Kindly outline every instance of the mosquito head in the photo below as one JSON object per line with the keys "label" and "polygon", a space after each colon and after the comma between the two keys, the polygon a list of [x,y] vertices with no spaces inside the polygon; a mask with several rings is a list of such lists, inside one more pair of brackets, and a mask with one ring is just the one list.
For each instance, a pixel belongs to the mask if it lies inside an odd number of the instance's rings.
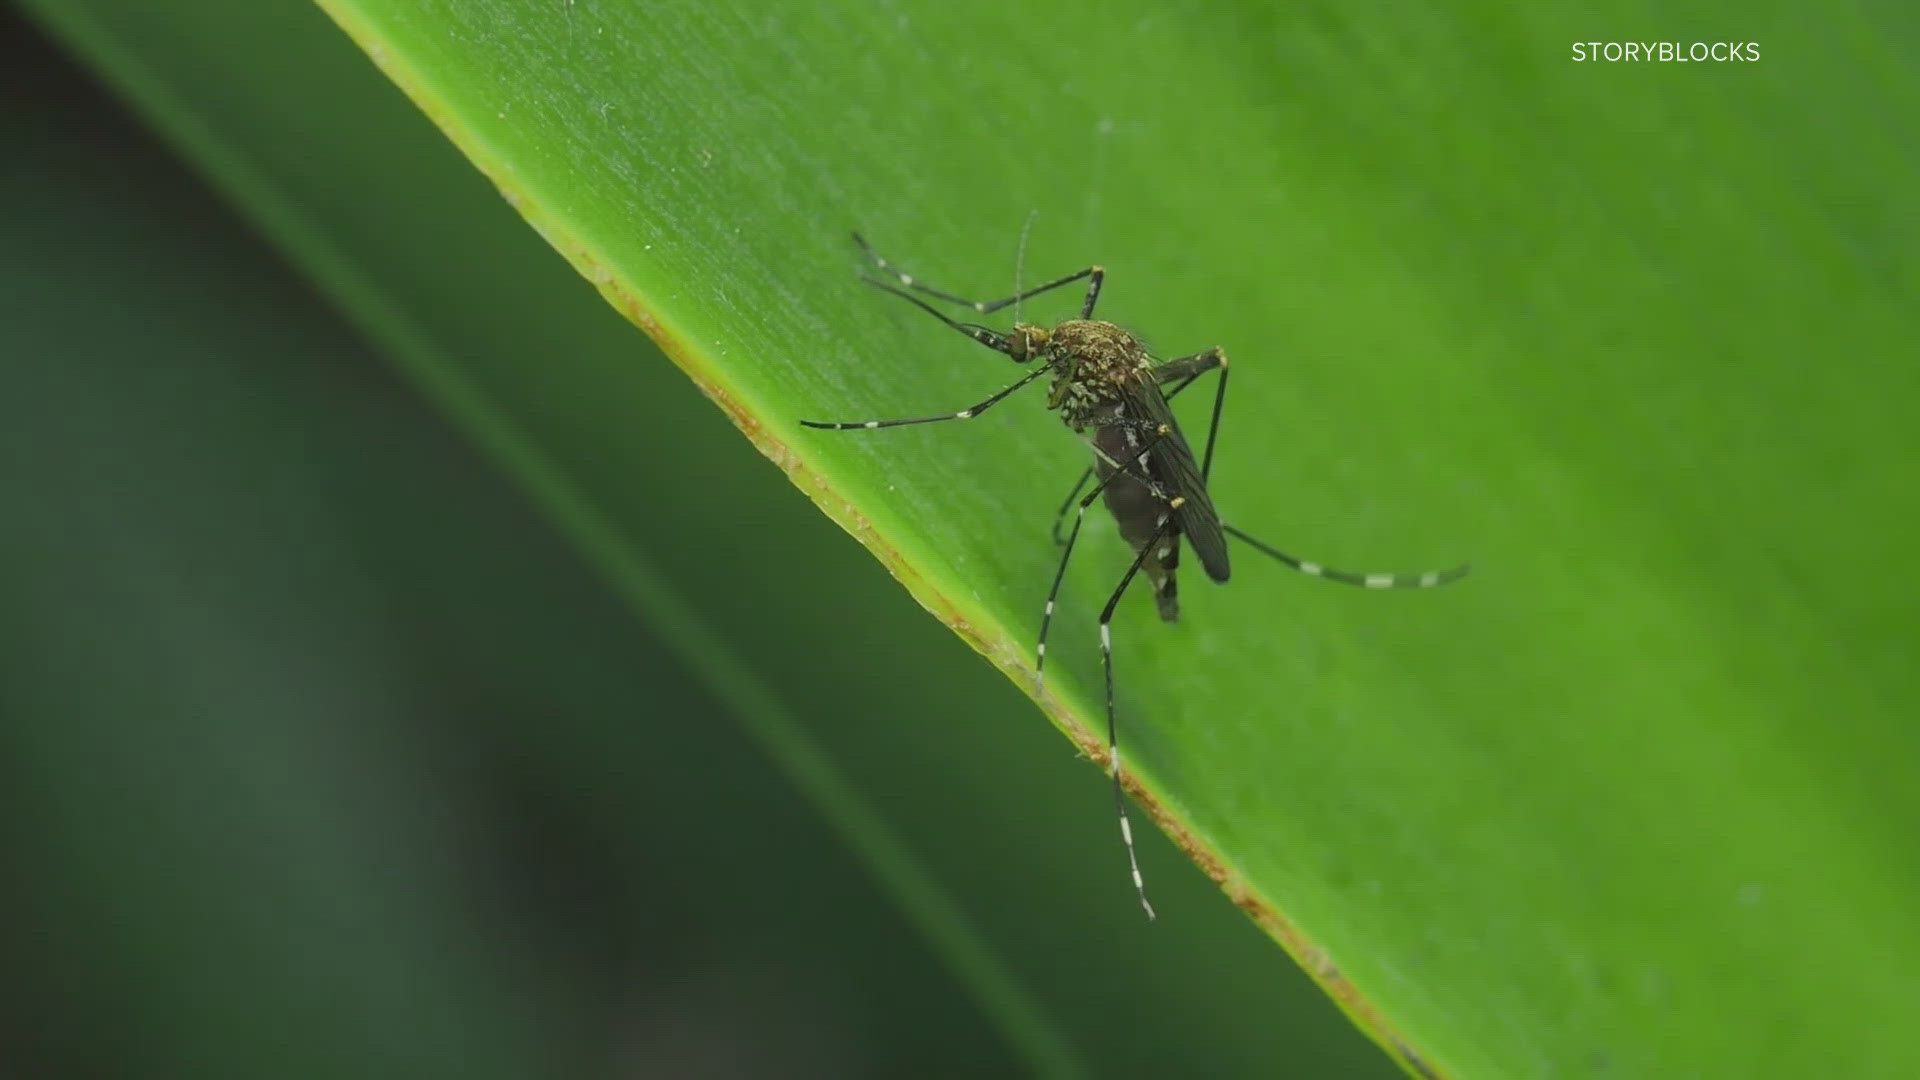
{"label": "mosquito head", "polygon": [[1043,327],[1017,323],[1008,335],[1007,351],[1015,362],[1024,363],[1043,353],[1051,337],[1051,331]]}

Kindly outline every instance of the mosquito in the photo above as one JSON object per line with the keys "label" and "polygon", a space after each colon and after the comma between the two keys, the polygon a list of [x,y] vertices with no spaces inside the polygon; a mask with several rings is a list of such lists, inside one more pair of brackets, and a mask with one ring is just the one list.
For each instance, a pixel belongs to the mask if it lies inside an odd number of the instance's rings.
{"label": "mosquito", "polygon": [[[1089,445],[1094,457],[1056,513],[1052,534],[1062,553],[1043,608],[1036,651],[1036,689],[1043,689],[1047,638],[1064,578],[1089,506],[1102,498],[1133,553],[1132,561],[1100,611],[1098,624],[1103,668],[1110,773],[1121,833],[1136,894],[1149,920],[1155,917],[1138,863],[1124,793],[1115,701],[1111,620],[1129,586],[1144,570],[1163,622],[1178,620],[1177,571],[1183,537],[1209,578],[1221,584],[1230,579],[1229,536],[1299,573],[1374,590],[1432,588],[1460,579],[1469,566],[1414,574],[1354,573],[1292,556],[1220,520],[1207,487],[1228,381],[1228,359],[1221,348],[1158,362],[1138,339],[1115,323],[1093,319],[1106,273],[1098,264],[997,301],[971,301],[933,287],[887,261],[856,232],[853,238],[875,269],[899,284],[863,273],[866,283],[904,299],[979,344],[1035,367],[1016,381],[966,409],[929,416],[852,422],[800,421],[805,427],[842,431],[867,430],[973,419],[1043,376],[1052,376],[1046,406]],[[1168,403],[1203,375],[1218,372],[1205,449],[1198,463]],[[1079,316],[1048,327],[1021,322],[1017,304],[1082,280],[1088,283]],[[987,316],[1013,306],[1013,326],[1008,332],[950,317],[921,296]],[[1071,529],[1060,531],[1071,513]]]}

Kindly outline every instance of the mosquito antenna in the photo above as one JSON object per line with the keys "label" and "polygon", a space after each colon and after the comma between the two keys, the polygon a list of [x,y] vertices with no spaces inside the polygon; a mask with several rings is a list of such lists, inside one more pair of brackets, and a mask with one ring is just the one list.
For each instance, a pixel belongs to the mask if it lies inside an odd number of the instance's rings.
{"label": "mosquito antenna", "polygon": [[1024,263],[1024,253],[1031,226],[1037,214],[1037,208],[1029,211],[1022,228],[1016,253],[1015,294],[1013,321],[1016,326],[1020,325],[1020,305],[1022,298],[1022,290]]}

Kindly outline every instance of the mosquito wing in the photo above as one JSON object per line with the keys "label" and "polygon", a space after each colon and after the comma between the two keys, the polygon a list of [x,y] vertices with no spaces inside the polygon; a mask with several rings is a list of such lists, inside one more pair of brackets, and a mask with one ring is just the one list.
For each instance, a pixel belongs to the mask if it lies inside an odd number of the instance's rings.
{"label": "mosquito wing", "polygon": [[1185,499],[1175,518],[1209,577],[1218,583],[1228,580],[1230,567],[1225,536],[1199,467],[1160,388],[1149,380],[1129,386],[1122,409],[1130,417],[1157,425],[1165,424],[1172,434],[1160,441],[1147,455],[1150,476],[1165,489],[1169,496]]}

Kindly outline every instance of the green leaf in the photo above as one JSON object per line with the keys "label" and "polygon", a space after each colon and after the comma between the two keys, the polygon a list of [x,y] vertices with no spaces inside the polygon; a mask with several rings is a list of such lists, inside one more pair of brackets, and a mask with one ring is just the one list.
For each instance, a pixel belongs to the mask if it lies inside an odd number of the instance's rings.
{"label": "green leaf", "polygon": [[[920,600],[1025,687],[1037,603],[1056,559],[1044,527],[1083,455],[1033,401],[1015,401],[971,423],[874,433],[807,432],[796,421],[930,413],[975,403],[1012,373],[920,313],[855,284],[849,228],[942,288],[975,296],[1008,290],[1021,223],[1037,212],[1024,264],[1035,277],[1099,261],[1111,272],[1102,308],[1173,355],[1221,344],[1236,362],[1214,493],[1228,520],[1305,557],[1372,570],[1475,561],[1476,576],[1442,593],[1372,595],[1294,577],[1240,549],[1229,589],[1187,588],[1185,621],[1166,629],[1136,597],[1115,624],[1121,704],[1132,772],[1155,819],[1406,1064],[1450,1075],[1906,1074],[1919,1064],[1900,1024],[1915,1008],[1916,927],[1913,608],[1875,569],[1898,565],[1911,510],[1917,219],[1898,197],[1920,174],[1903,122],[1920,98],[1899,57],[1916,36],[1848,12],[1741,14],[1759,61],[1687,64],[1579,62],[1573,43],[1645,34],[1648,20],[1553,9],[1355,13],[1334,5],[1267,12],[1132,5],[650,10],[544,0],[414,4],[327,0],[326,8],[555,245]],[[696,454],[663,455],[630,424],[639,375],[567,346],[572,324],[554,323],[552,348],[511,358],[446,356],[424,374],[527,473],[609,564],[695,501],[742,493],[687,482]],[[1125,556],[1109,535],[1070,571],[1046,708],[1082,748],[1103,741],[1092,620]],[[831,636],[789,636],[799,662],[884,680],[896,651],[852,607]],[[984,763],[976,720],[924,730],[896,712],[897,733]],[[1661,11],[1660,36],[1716,41],[1729,21],[1709,4]],[[813,553],[734,572],[789,597],[808,595]],[[452,233],[416,255],[415,279],[473,256]],[[460,305],[467,332],[518,321],[513,309]],[[1114,846],[1089,824],[1080,844]]]}

